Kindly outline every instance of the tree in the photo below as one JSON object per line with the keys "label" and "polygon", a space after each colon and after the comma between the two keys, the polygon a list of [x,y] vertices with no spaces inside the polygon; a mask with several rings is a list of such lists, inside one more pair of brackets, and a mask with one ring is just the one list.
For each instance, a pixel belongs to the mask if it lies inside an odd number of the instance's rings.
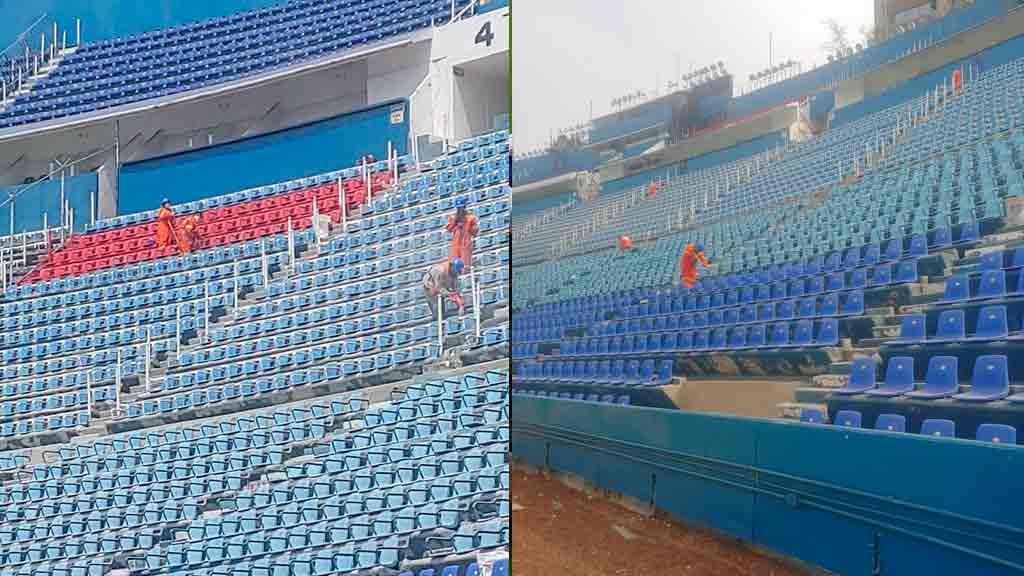
{"label": "tree", "polygon": [[831,17],[823,22],[826,28],[829,40],[822,44],[822,48],[829,54],[834,54],[845,55],[850,49],[850,44],[847,35],[847,28]]}
{"label": "tree", "polygon": [[873,46],[880,41],[882,35],[880,29],[873,24],[862,26],[859,31],[861,35],[864,46],[867,47]]}

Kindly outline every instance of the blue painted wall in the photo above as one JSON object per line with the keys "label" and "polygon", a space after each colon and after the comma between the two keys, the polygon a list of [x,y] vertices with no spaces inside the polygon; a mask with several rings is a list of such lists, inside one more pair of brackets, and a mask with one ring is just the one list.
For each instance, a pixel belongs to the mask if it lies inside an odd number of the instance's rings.
{"label": "blue painted wall", "polygon": [[[0,0],[0,13],[4,16],[0,21],[0,42],[5,47],[44,13],[57,21],[61,29],[67,29],[69,42],[73,40],[76,17],[82,20],[83,42],[90,42],[139,33],[237,13],[242,11],[284,3],[283,0],[45,0]],[[38,44],[38,32],[33,39]]]}
{"label": "blue painted wall", "polygon": [[672,105],[668,102],[663,101],[633,107],[623,111],[594,120],[589,138],[591,143],[604,141],[671,121],[672,117]]}
{"label": "blue painted wall", "polygon": [[378,159],[385,159],[389,140],[401,155],[406,153],[408,129],[408,112],[402,114],[403,122],[391,124],[390,114],[393,106],[405,108],[406,102],[397,102],[315,123],[245,140],[125,165],[121,170],[118,212],[124,214],[153,209],[163,196],[180,203],[354,166],[363,155],[371,153]]}
{"label": "blue painted wall", "polygon": [[560,150],[556,151],[550,151],[542,155],[515,160],[512,165],[513,186],[518,186],[577,171],[588,171],[596,167],[599,161],[598,155],[592,152],[583,150]]}
{"label": "blue painted wall", "polygon": [[[43,226],[43,214],[46,212],[50,228],[56,226],[60,217],[60,180],[56,179],[27,185],[0,189],[0,199],[5,199],[20,189],[25,190],[18,194],[14,201],[15,211],[14,234],[28,231],[41,230]],[[65,195],[74,211],[76,230],[82,231],[89,220],[91,207],[90,196],[96,197],[98,186],[98,179],[96,173],[88,173],[65,179]],[[10,234],[10,206],[6,203],[0,211],[0,235]]]}
{"label": "blue painted wall", "polygon": [[[950,64],[934,71],[898,85],[877,96],[866,98],[859,102],[838,110],[834,113],[831,125],[835,127],[855,121],[865,116],[908,101],[923,95],[927,91],[933,91],[945,81],[950,84],[953,72],[962,67],[966,71],[970,63],[982,72],[1020,58],[1024,53],[1024,35],[985,50],[971,57]],[[965,82],[970,78],[966,76]]]}
{"label": "blue painted wall", "polygon": [[786,133],[781,131],[764,135],[748,141],[720,150],[692,158],[687,161],[687,171],[694,171],[708,168],[750,157],[775,147],[786,142]]}
{"label": "blue painted wall", "polygon": [[1024,447],[995,445],[777,421],[512,396],[511,453],[533,465],[576,474],[597,485],[652,504],[682,521],[695,522],[846,576],[870,576],[878,564],[878,574],[948,576],[998,576],[1024,572],[1024,500],[1017,495],[1016,482],[1024,472]]}

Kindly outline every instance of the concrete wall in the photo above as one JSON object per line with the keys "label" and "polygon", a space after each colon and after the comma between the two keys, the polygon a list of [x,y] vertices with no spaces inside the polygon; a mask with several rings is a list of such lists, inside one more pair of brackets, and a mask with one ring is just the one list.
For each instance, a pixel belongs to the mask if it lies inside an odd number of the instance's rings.
{"label": "concrete wall", "polygon": [[1018,497],[1015,480],[1024,474],[1024,447],[796,423],[574,401],[512,396],[511,455],[531,465],[581,477],[592,484],[650,505],[677,519],[706,527],[846,576],[927,574],[931,576],[1006,575],[1024,572],[1024,550],[1018,544],[1024,531],[1024,500]]}

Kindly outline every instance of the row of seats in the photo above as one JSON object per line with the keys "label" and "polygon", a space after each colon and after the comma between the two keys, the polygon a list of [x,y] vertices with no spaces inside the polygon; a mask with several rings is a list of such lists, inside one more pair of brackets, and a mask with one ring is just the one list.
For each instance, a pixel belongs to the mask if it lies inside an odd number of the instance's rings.
{"label": "row of seats", "polygon": [[586,362],[580,361],[551,361],[540,363],[526,363],[520,364],[521,371],[515,375],[517,382],[532,383],[561,383],[596,384],[612,386],[661,386],[671,383],[674,364],[673,360],[657,360],[650,358],[642,359]]}
{"label": "row of seats", "polygon": [[1024,402],[1024,394],[1010,395],[1007,355],[983,355],[975,361],[970,388],[961,393],[958,375],[958,359],[953,356],[932,356],[929,360],[926,377],[922,385],[915,381],[914,362],[913,357],[894,357],[889,360],[882,384],[876,380],[877,360],[871,357],[857,357],[853,361],[849,378],[845,386],[835,390],[833,394],[844,395],[862,394],[880,397],[902,397],[911,399],[928,400],[948,398],[968,402],[987,402],[1006,399],[1011,402]]}
{"label": "row of seats", "polygon": [[[979,308],[974,331],[968,336],[965,326],[965,309],[944,310],[939,314],[935,330],[929,334],[927,327],[927,314],[921,313],[904,315],[901,321],[899,338],[883,342],[883,346],[921,345],[939,343],[979,343],[995,341],[1005,341],[1024,340],[1024,334],[1016,329],[1010,332],[1006,305],[992,305]],[[1019,320],[1016,325],[1021,325]]]}
{"label": "row of seats", "polygon": [[[979,425],[975,434],[975,439],[984,442],[1012,444],[1016,444],[1016,429],[1010,425],[984,423]],[[956,424],[953,420],[943,419],[925,419],[922,423],[918,433],[927,436],[943,438],[956,438]],[[908,432],[906,424],[906,417],[898,414],[879,414],[874,425],[874,430],[903,433]],[[861,412],[850,410],[840,410],[834,415],[832,423],[837,426],[857,428],[862,428],[863,419]],[[816,409],[802,409],[800,416],[800,421],[815,424],[825,424],[825,418],[821,411]]]}

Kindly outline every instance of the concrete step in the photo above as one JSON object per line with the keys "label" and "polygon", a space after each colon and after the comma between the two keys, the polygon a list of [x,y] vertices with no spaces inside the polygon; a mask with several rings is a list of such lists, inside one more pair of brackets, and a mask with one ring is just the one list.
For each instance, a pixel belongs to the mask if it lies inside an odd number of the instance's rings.
{"label": "concrete step", "polygon": [[779,411],[779,417],[786,419],[799,420],[802,409],[815,409],[821,411],[822,414],[827,414],[827,408],[824,404],[792,402],[784,402],[776,405]]}
{"label": "concrete step", "polygon": [[827,398],[835,388],[827,387],[801,387],[796,390],[794,394],[794,401],[798,403],[807,404],[825,404]]}

